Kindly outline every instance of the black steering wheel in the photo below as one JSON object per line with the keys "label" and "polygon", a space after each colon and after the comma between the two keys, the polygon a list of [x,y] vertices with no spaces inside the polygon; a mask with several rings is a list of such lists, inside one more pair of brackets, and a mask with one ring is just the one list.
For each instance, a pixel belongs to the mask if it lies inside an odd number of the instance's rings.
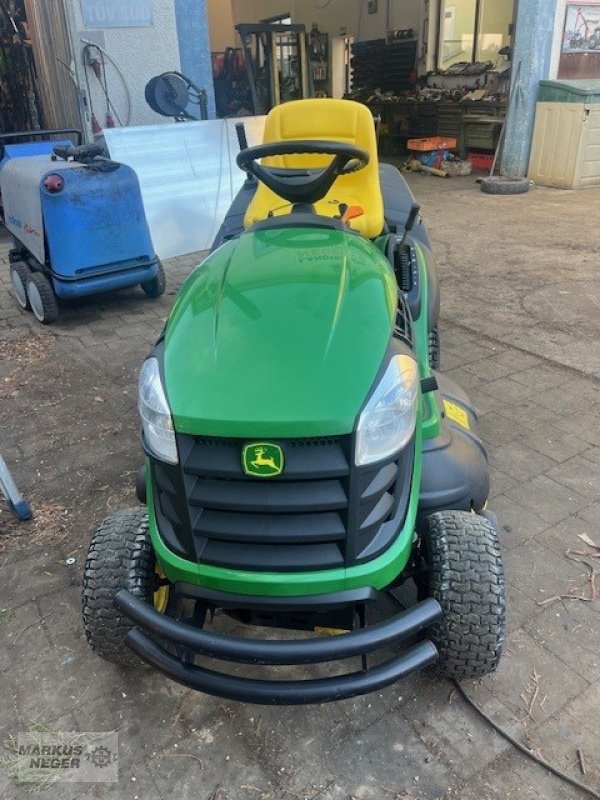
{"label": "black steering wheel", "polygon": [[[293,204],[300,203],[313,204],[325,197],[338,176],[351,173],[362,169],[368,165],[370,159],[369,154],[356,146],[340,142],[304,140],[293,140],[266,144],[245,149],[237,157],[237,164],[243,170],[251,174],[282,198]],[[257,161],[267,157],[301,154],[332,155],[333,159],[330,165],[317,171],[299,175],[297,170],[291,170],[288,175],[279,168],[266,167]]]}

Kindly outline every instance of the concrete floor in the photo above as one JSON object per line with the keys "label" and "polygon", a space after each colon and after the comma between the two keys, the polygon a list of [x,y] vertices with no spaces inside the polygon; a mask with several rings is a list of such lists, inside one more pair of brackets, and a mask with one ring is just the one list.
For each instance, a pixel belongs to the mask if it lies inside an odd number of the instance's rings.
{"label": "concrete floor", "polygon": [[[200,800],[351,800],[410,798],[477,800],[574,800],[585,797],[534,765],[487,727],[446,682],[419,675],[375,695],[320,707],[280,709],[229,703],[189,692],[150,671],[124,672],[98,659],[87,648],[80,621],[80,579],[92,528],[110,511],[134,504],[133,478],[140,461],[136,407],[136,372],[160,331],[177,289],[198,258],[178,259],[168,265],[169,293],[158,302],[147,301],[138,289],[66,309],[56,325],[44,330],[18,309],[9,291],[6,245],[0,266],[0,449],[37,510],[35,522],[18,525],[0,504],[0,742],[38,722],[57,730],[118,731],[121,740],[119,784],[57,785],[45,792],[51,798],[194,798]],[[600,327],[596,222],[600,191],[562,192],[539,188],[514,199],[482,195],[472,178],[446,180],[413,175],[410,180],[430,228],[438,256],[443,287],[442,316],[443,368],[467,389],[482,412],[481,431],[492,457],[493,507],[501,520],[508,593],[508,637],[504,656],[497,674],[465,686],[483,708],[522,742],[600,792],[600,628],[599,601],[551,600],[553,596],[590,591],[589,567],[565,558],[566,549],[593,552],[579,537],[584,534],[600,544],[598,524],[600,509]],[[30,795],[0,770],[0,795],[12,799]]]}

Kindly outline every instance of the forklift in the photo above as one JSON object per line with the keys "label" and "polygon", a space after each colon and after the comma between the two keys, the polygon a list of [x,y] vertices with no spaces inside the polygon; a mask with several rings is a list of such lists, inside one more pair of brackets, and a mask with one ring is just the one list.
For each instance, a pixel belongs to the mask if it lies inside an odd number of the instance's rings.
{"label": "forklift", "polygon": [[275,24],[267,23],[249,24],[243,23],[236,26],[242,43],[254,115],[265,115],[274,107],[286,101],[310,98],[314,96],[314,88],[308,53],[306,26],[299,24]]}

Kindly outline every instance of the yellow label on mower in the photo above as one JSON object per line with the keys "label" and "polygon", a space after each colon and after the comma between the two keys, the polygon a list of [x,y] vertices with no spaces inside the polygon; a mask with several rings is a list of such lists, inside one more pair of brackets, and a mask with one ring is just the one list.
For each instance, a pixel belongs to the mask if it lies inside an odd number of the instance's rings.
{"label": "yellow label on mower", "polygon": [[468,414],[462,407],[448,400],[444,399],[444,405],[446,416],[464,428],[468,430],[470,429]]}

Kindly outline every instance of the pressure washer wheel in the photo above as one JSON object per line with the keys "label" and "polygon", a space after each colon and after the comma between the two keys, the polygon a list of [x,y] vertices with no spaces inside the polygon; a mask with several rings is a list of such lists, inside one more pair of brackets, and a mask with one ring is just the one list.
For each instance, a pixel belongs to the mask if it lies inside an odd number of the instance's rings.
{"label": "pressure washer wheel", "polygon": [[47,278],[39,271],[29,273],[26,280],[27,297],[33,313],[37,320],[43,324],[51,324],[58,318],[59,312],[57,301],[51,285]]}
{"label": "pressure washer wheel", "polygon": [[456,679],[475,678],[495,671],[499,662],[504,641],[505,619],[505,582],[497,531],[491,521],[477,514],[459,511],[442,511],[428,517],[428,529],[422,536],[423,554],[429,569],[429,595],[439,602],[444,613],[440,620],[430,628],[431,639],[438,649],[440,657],[435,669],[443,676]]}
{"label": "pressure washer wheel", "polygon": [[16,300],[20,307],[25,310],[30,310],[30,305],[27,292],[27,280],[31,273],[30,269],[22,262],[16,261],[11,263],[10,270],[11,281]]}
{"label": "pressure washer wheel", "polygon": [[147,296],[153,299],[159,298],[164,294],[166,287],[166,277],[164,268],[160,262],[158,262],[156,276],[151,280],[140,285]]}
{"label": "pressure washer wheel", "polygon": [[104,520],[97,530],[91,542],[85,566],[82,596],[83,619],[86,636],[91,647],[98,655],[111,662],[127,666],[143,664],[125,645],[126,635],[133,627],[113,605],[115,595],[121,589],[126,589],[134,595],[143,599],[161,613],[165,612],[169,599],[169,585],[158,568],[150,539],[146,509],[139,507],[117,512]]}

